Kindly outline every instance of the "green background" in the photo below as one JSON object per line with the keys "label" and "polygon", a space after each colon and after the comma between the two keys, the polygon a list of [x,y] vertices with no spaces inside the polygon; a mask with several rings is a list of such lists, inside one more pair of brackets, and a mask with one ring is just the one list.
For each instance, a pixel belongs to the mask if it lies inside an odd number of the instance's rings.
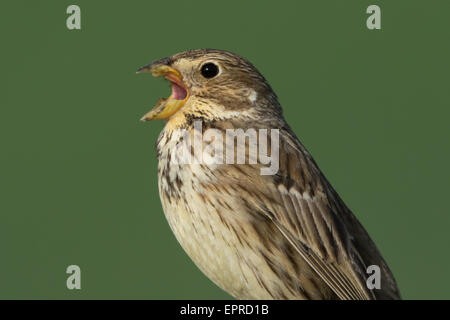
{"label": "green background", "polygon": [[[183,1],[1,1],[0,5],[1,58],[0,131],[1,143],[0,216],[0,298],[62,299],[95,298],[174,299],[182,298],[219,299],[230,297],[205,277],[188,258],[174,238],[163,215],[157,190],[156,154],[154,144],[164,122],[140,123],[139,118],[150,109],[159,97],[168,95],[168,84],[145,75],[136,75],[135,70],[153,60],[193,48],[218,48],[233,51],[249,59],[266,77],[278,95],[288,121],[332,183],[372,236],[394,273],[405,299],[450,298],[449,172],[450,42],[449,1],[360,1]],[[366,7],[371,4],[380,4],[382,12],[382,30],[369,31],[366,27]],[[66,289],[66,266],[78,264],[82,271],[82,290]],[[81,6],[82,30],[66,29],[66,9],[71,3]]]}

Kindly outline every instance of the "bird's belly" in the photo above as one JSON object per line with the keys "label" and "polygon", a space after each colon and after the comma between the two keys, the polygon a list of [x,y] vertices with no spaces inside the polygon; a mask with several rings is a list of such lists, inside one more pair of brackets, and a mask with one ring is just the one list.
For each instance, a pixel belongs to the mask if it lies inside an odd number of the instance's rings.
{"label": "bird's belly", "polygon": [[200,203],[201,199],[194,199],[197,197],[193,196],[188,201],[189,205],[179,203],[169,203],[163,200],[163,205],[165,214],[170,226],[178,241],[189,256],[202,271],[207,276],[220,287],[234,296],[241,296],[244,289],[245,291],[243,276],[239,269],[239,263],[236,252],[233,248],[235,241],[230,233],[225,230],[217,219],[208,212],[208,208],[204,204]]}
{"label": "bird's belly", "polygon": [[169,200],[164,192],[161,192],[161,196],[164,212],[170,226],[178,241],[189,256],[204,274],[211,279],[214,283],[233,296],[239,299],[272,299],[271,295],[261,285],[261,281],[258,277],[262,265],[267,266],[261,258],[247,248],[243,247],[232,228],[224,222],[223,216],[234,214],[225,208],[215,208],[214,199],[211,203],[205,202],[204,196],[194,192],[185,193],[185,198],[177,201]]}

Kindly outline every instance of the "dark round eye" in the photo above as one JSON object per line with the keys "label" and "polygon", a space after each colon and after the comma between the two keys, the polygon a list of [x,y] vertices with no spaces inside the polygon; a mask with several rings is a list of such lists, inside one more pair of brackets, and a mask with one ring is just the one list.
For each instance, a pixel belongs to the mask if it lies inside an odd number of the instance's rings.
{"label": "dark round eye", "polygon": [[219,73],[219,69],[217,65],[213,63],[205,63],[201,68],[201,73],[204,77],[209,79],[214,77]]}

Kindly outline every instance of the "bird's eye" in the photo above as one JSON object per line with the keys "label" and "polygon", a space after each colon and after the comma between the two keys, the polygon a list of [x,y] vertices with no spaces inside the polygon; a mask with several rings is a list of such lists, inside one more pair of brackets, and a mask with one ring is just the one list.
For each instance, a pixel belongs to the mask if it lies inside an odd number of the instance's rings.
{"label": "bird's eye", "polygon": [[213,63],[205,63],[201,68],[201,73],[203,76],[204,77],[209,79],[214,77],[219,73],[219,69],[217,65]]}

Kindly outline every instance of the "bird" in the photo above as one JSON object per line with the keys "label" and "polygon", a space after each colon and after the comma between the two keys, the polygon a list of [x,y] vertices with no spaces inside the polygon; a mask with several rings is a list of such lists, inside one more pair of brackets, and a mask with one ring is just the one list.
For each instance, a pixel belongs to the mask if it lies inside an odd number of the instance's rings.
{"label": "bird", "polygon": [[[220,49],[193,49],[154,61],[137,70],[137,74],[146,72],[169,81],[172,91],[170,97],[159,99],[155,107],[142,117],[142,121],[165,119],[165,124],[156,142],[158,162],[158,188],[164,214],[172,231],[182,248],[201,271],[219,287],[236,299],[305,300],[354,300],[401,299],[399,289],[392,273],[370,236],[328,181],[311,155],[300,141],[285,119],[277,96],[267,81],[251,62],[237,54]],[[245,134],[242,154],[249,156],[252,150],[250,129],[259,137],[273,132],[277,139],[267,139],[266,149],[278,157],[273,172],[261,173],[268,164],[261,159],[245,159],[243,163],[236,160],[239,145],[225,145],[225,136],[230,131]],[[202,153],[195,150],[195,140],[215,146],[209,154],[219,153],[217,146],[232,154],[226,161],[201,161]],[[380,284],[377,288],[368,286],[368,269],[371,265],[379,269]],[[188,161],[178,161],[181,149],[187,151]],[[210,137],[206,137],[207,132],[214,132]]]}

